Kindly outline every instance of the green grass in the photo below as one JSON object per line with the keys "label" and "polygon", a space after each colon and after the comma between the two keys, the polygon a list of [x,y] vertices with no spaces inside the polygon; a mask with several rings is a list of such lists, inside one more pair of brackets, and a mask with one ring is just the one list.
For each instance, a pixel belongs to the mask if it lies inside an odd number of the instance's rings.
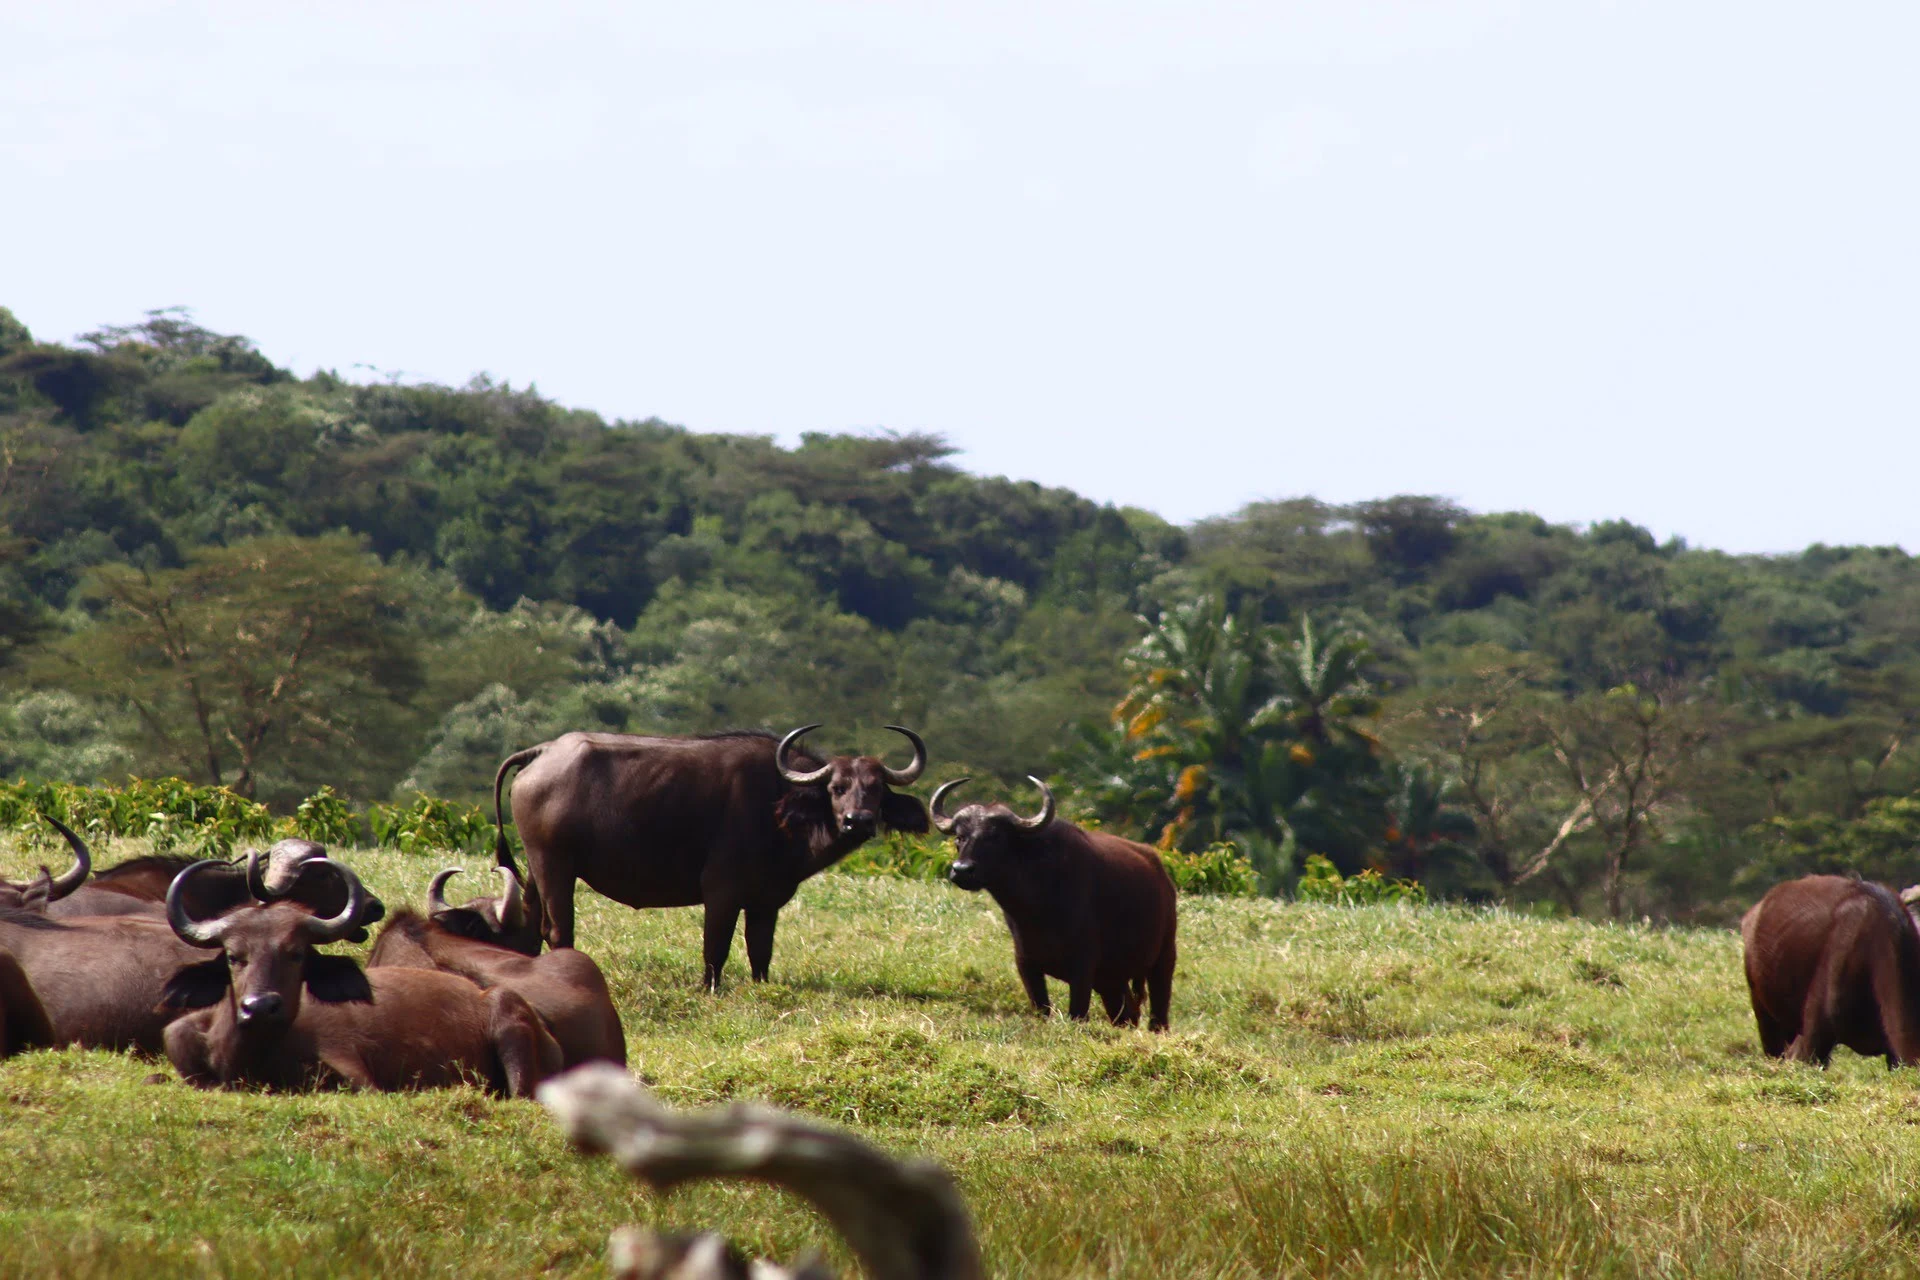
{"label": "green grass", "polygon": [[[747,984],[739,951],[718,999],[697,991],[699,919],[695,911],[633,912],[587,896],[580,943],[604,965],[626,1020],[635,1068],[671,1103],[693,1106],[752,1096],[857,1127],[884,1146],[941,1160],[968,1195],[992,1273],[1005,1276],[1560,1275],[1920,1275],[1920,1077],[1841,1053],[1828,1073],[1759,1057],[1732,933],[1606,927],[1452,909],[1346,908],[1187,898],[1170,1036],[1036,1021],[1017,985],[1003,926],[988,900],[935,884],[833,875],[811,882],[782,916],[772,983]],[[701,1186],[658,1199],[565,1147],[539,1107],[460,1091],[402,1096],[206,1094],[146,1079],[165,1063],[63,1051],[0,1064],[0,1275],[597,1275],[607,1230],[623,1222],[716,1227],[750,1250],[790,1259],[830,1237],[805,1208],[764,1188]],[[366,850],[349,859],[390,903],[417,898],[438,861]],[[8,845],[0,868],[16,876],[37,858]],[[139,849],[121,841],[101,861]]]}

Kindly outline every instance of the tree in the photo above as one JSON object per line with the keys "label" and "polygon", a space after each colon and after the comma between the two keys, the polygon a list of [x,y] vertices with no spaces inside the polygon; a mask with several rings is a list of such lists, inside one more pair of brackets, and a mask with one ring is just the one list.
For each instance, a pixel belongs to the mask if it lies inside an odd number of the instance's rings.
{"label": "tree", "polygon": [[89,573],[82,596],[98,618],[57,647],[46,670],[72,689],[124,705],[137,717],[144,766],[170,769],[252,797],[270,775],[294,792],[311,783],[364,777],[385,744],[404,743],[409,729],[404,702],[420,684],[420,663],[400,616],[406,597],[404,576],[381,565],[349,535],[311,539],[265,538],[198,552],[177,570],[105,565]]}
{"label": "tree", "polygon": [[1711,711],[1704,703],[1687,699],[1678,687],[1647,690],[1623,684],[1600,694],[1586,694],[1565,700],[1538,713],[1538,731],[1560,768],[1574,804],[1551,840],[1537,852],[1516,878],[1516,884],[1544,872],[1572,837],[1586,831],[1594,834],[1603,856],[1603,895],[1609,916],[1622,917],[1624,878],[1633,859],[1659,832],[1664,817],[1682,803],[1701,748],[1712,736]]}

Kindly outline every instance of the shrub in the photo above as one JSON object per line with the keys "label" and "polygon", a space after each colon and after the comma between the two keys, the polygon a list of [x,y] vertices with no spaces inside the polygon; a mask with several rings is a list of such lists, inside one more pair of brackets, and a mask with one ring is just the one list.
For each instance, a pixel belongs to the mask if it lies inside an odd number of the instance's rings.
{"label": "shrub", "polygon": [[490,816],[478,805],[451,802],[419,794],[410,803],[396,805],[374,804],[367,809],[366,820],[376,845],[393,847],[407,853],[424,853],[436,850],[475,852],[484,852],[494,838],[494,825]]}
{"label": "shrub", "polygon": [[1258,872],[1247,858],[1233,842],[1218,842],[1196,852],[1162,849],[1160,854],[1176,886],[1182,893],[1234,897],[1252,897],[1258,894]]}
{"label": "shrub", "polygon": [[945,838],[932,834],[911,834],[891,831],[882,839],[869,841],[837,864],[838,869],[855,876],[892,876],[909,879],[936,882],[944,879],[953,854]]}
{"label": "shrub", "polygon": [[1304,872],[1296,888],[1297,900],[1347,906],[1387,903],[1425,904],[1427,900],[1426,888],[1418,882],[1385,877],[1371,868],[1349,877],[1343,877],[1326,857],[1316,854],[1307,856]]}

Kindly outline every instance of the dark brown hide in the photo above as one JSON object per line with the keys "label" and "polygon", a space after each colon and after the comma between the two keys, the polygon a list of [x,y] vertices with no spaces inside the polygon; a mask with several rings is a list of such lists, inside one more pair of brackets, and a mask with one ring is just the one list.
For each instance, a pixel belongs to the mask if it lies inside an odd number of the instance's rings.
{"label": "dark brown hide", "polygon": [[[574,882],[579,879],[607,897],[636,908],[705,905],[703,982],[716,989],[742,912],[750,970],[755,981],[768,976],[778,913],[805,879],[828,867],[882,829],[925,831],[926,811],[919,801],[891,789],[914,779],[925,760],[916,737],[916,764],[907,771],[892,771],[874,757],[837,757],[823,763],[797,749],[788,752],[787,768],[821,776],[802,784],[783,776],[772,736],[752,732],[681,738],[572,733],[509,758],[495,776],[496,821],[500,821],[500,786],[509,770],[525,765],[512,791],[512,812],[529,860],[528,907],[548,945],[570,947],[574,931]],[[501,866],[514,866],[502,824],[495,854]]]}
{"label": "dark brown hide", "polygon": [[180,1011],[160,1007],[169,977],[179,968],[202,958],[174,934],[158,916],[83,917],[55,921],[35,913],[0,908],[0,947],[11,953],[31,985],[48,1020],[54,1043],[115,1050],[133,1049],[158,1055],[166,1026]]}
{"label": "dark brown hide", "polygon": [[[124,862],[101,872],[69,898],[55,902],[46,913],[54,917],[136,914],[159,917],[169,885],[195,859],[174,855],[147,855]],[[270,901],[283,899],[306,906],[317,915],[333,916],[345,905],[347,892],[339,877],[326,868],[326,847],[310,841],[293,839],[280,841],[265,854],[261,877]],[[193,919],[212,919],[254,899],[241,865],[219,864],[205,869],[192,879],[186,910]],[[362,942],[368,937],[366,926],[384,918],[384,906],[377,897],[367,893],[360,918],[343,940]]]}
{"label": "dark brown hide", "polygon": [[0,948],[0,1059],[27,1049],[51,1046],[56,1042],[52,1025],[22,966],[8,951]]}
{"label": "dark brown hide", "polygon": [[484,915],[470,906],[436,912],[427,917],[404,907],[381,929],[368,962],[370,973],[389,967],[434,969],[463,977],[484,990],[507,989],[522,995],[558,1043],[567,1069],[591,1060],[627,1064],[623,1029],[598,964],[573,948],[558,948],[532,958],[481,935],[491,931]]}
{"label": "dark brown hide", "polygon": [[345,935],[364,895],[355,879],[341,869],[353,896],[334,919],[318,917],[303,906],[281,902],[248,904],[201,928],[178,920],[173,926],[196,947],[220,951],[218,957],[180,968],[168,988],[176,1004],[212,1004],[171,1024],[164,1033],[166,1054],[185,1080],[202,1087],[247,1084],[279,1089],[346,1087],[393,1090],[448,1086],[470,1079],[510,1096],[529,1096],[542,1078],[559,1068],[560,1051],[522,996],[504,989],[484,992],[463,978],[437,971],[393,968],[367,973],[349,959],[320,953],[315,949]]}
{"label": "dark brown hide", "polygon": [[1002,910],[1014,944],[1016,969],[1037,1013],[1051,1014],[1047,977],[1068,983],[1070,1018],[1087,1018],[1092,994],[1099,993],[1109,1018],[1116,1024],[1137,1024],[1143,999],[1150,1003],[1149,1025],[1154,1031],[1167,1028],[1176,955],[1177,891],[1157,851],[1145,845],[1050,817],[1034,829],[1005,805],[968,805],[950,819],[941,816],[936,792],[934,818],[955,840],[956,857],[948,876],[956,886],[969,891],[985,890]]}
{"label": "dark brown hide", "polygon": [[1899,899],[1883,886],[1846,877],[1814,875],[1775,886],[1742,919],[1746,974],[1763,1050],[1770,1056],[1827,1064],[1835,1046],[1844,1045],[1865,1056],[1884,1056],[1890,1065],[1920,1062],[1920,934]]}

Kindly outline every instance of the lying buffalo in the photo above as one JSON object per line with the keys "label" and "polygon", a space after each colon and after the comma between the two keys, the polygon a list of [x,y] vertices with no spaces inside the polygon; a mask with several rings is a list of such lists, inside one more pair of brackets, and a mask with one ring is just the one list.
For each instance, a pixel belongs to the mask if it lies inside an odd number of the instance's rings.
{"label": "lying buffalo", "polygon": [[508,757],[496,773],[497,862],[515,871],[501,816],[501,787],[509,770],[523,769],[512,791],[512,811],[529,863],[528,905],[545,940],[555,947],[571,946],[574,933],[574,884],[577,878],[609,898],[633,907],[705,906],[704,984],[716,989],[742,912],[750,970],[755,981],[768,977],[778,912],[806,879],[832,865],[883,828],[919,833],[927,829],[926,811],[918,800],[891,790],[915,782],[926,766],[926,748],[917,733],[888,725],[911,742],[915,757],[905,769],[893,770],[872,756],[815,759],[794,746],[814,725],[806,725],[776,741],[771,735],[745,731],[679,739],[575,732]]}
{"label": "lying buffalo", "polygon": [[[337,914],[347,899],[339,878],[321,865],[328,853],[324,845],[301,838],[286,838],[274,844],[262,858],[249,854],[244,865],[220,863],[193,878],[186,910],[196,919],[212,918],[251,901],[289,900],[325,916]],[[46,913],[56,918],[129,914],[159,915],[170,885],[196,859],[174,855],[142,855],[101,872],[76,891],[52,901]],[[384,917],[384,904],[368,893],[346,941],[366,941],[368,926]],[[75,845],[78,864],[87,863],[84,845]],[[78,839],[61,827],[72,844]]]}
{"label": "lying buffalo", "polygon": [[1092,994],[1098,992],[1109,1017],[1116,1024],[1137,1025],[1142,999],[1150,999],[1150,1029],[1167,1028],[1176,953],[1176,889],[1157,851],[1145,845],[1055,819],[1055,799],[1044,781],[1030,778],[1044,795],[1040,813],[1024,819],[1004,805],[968,805],[950,818],[940,808],[946,795],[969,779],[962,778],[940,786],[931,800],[933,824],[954,838],[957,856],[949,871],[950,881],[965,891],[987,891],[1001,908],[1013,939],[1016,968],[1036,1012],[1051,1013],[1047,977],[1068,983],[1070,1018],[1087,1018]]}
{"label": "lying buffalo", "polygon": [[523,996],[559,1045],[565,1068],[594,1060],[626,1065],[624,1032],[600,968],[589,956],[571,948],[558,948],[532,957],[500,943],[502,935],[518,931],[524,909],[521,887],[510,868],[496,868],[504,883],[502,894],[452,907],[443,898],[445,884],[460,869],[452,867],[437,874],[429,886],[427,914],[401,908],[381,930],[368,961],[369,971],[391,966],[436,969],[468,979],[483,989],[504,988]]}
{"label": "lying buffalo", "polygon": [[51,1046],[57,1042],[51,1021],[32,986],[23,967],[9,951],[0,947],[0,1059],[30,1048]]}
{"label": "lying buffalo", "polygon": [[194,880],[224,864],[205,861],[183,871],[168,892],[166,921],[185,944],[221,953],[215,958],[179,967],[166,986],[170,1006],[198,1011],[176,1019],[165,1031],[165,1052],[183,1078],[202,1087],[246,1084],[288,1089],[343,1086],[392,1091],[478,1081],[507,1096],[529,1096],[542,1079],[559,1068],[559,1049],[522,996],[503,988],[484,992],[466,979],[432,969],[390,968],[367,972],[347,957],[322,954],[316,948],[345,939],[365,910],[368,894],[350,870],[322,860],[343,880],[346,903],[330,918],[285,901],[250,903],[212,921],[194,920],[184,908]]}
{"label": "lying buffalo", "polygon": [[1775,886],[1741,920],[1746,975],[1763,1050],[1767,1055],[1826,1065],[1835,1046],[1844,1045],[1865,1056],[1884,1056],[1890,1066],[1920,1061],[1920,933],[1899,898],[1883,886],[1848,877],[1815,874]]}

